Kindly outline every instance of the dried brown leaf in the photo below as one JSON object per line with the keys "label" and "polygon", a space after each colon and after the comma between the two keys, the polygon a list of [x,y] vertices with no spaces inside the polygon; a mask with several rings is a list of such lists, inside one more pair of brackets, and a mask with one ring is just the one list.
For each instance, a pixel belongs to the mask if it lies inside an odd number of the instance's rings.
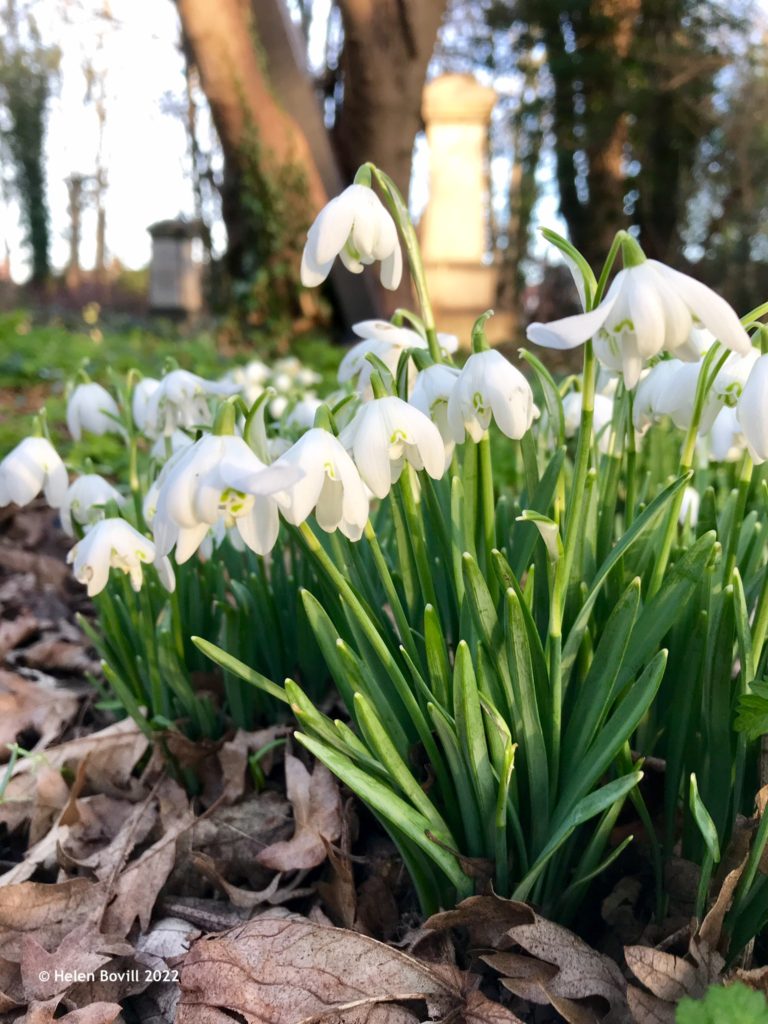
{"label": "dried brown leaf", "polygon": [[23,660],[26,665],[47,671],[70,673],[80,675],[97,672],[100,664],[87,655],[85,643],[73,643],[55,636],[44,638],[23,650]]}
{"label": "dried brown leaf", "polygon": [[50,687],[28,680],[17,674],[0,669],[0,760],[7,760],[9,753],[6,745],[16,742],[17,738],[29,730],[34,731],[39,737],[34,746],[35,750],[43,749],[56,738],[63,728],[77,713],[79,701],[75,695],[63,689]]}
{"label": "dried brown leaf", "polygon": [[[251,754],[261,749],[277,738],[288,734],[289,730],[284,726],[272,726],[272,727],[254,732],[239,730],[231,740],[223,744],[217,753],[221,774],[222,793],[221,798],[225,804],[233,804],[245,791],[248,767],[248,760]],[[268,767],[262,763],[262,768],[267,772]]]}
{"label": "dried brown leaf", "polygon": [[89,1006],[71,1011],[63,1016],[57,1017],[56,1013],[60,1000],[56,998],[45,1002],[38,1002],[31,1004],[24,1017],[19,1020],[16,1024],[63,1024],[112,1024],[122,1011],[119,1004],[102,1002],[94,1003]]}
{"label": "dried brown leaf", "polygon": [[43,1001],[65,992],[72,985],[72,980],[61,980],[63,975],[94,971],[110,961],[113,955],[124,955],[132,952],[132,947],[126,943],[98,933],[93,927],[86,925],[78,927],[68,934],[54,951],[50,952],[32,935],[25,935],[22,940],[20,965],[22,985],[25,997],[30,1001],[39,1000]]}
{"label": "dried brown leaf", "polygon": [[509,929],[518,925],[531,923],[536,919],[533,910],[525,904],[517,901],[504,899],[492,893],[470,897],[461,902],[455,909],[433,915],[425,922],[425,927],[434,930],[443,930],[453,928],[467,928],[472,946],[495,949],[504,948],[501,944]]}
{"label": "dried brown leaf", "polygon": [[627,991],[627,999],[633,1021],[637,1024],[675,1024],[675,1004],[668,1003],[645,991],[629,984]]}
{"label": "dried brown leaf", "polygon": [[311,775],[299,759],[290,754],[285,755],[286,795],[294,808],[295,833],[290,840],[273,844],[261,852],[257,859],[260,865],[281,871],[313,868],[323,862],[326,856],[325,840],[333,842],[340,836],[342,822],[342,807],[338,784],[335,779],[325,766],[316,761]]}
{"label": "dried brown leaf", "polygon": [[21,939],[26,934],[32,935],[48,946],[56,946],[73,930],[86,923],[95,926],[101,913],[105,892],[103,885],[83,879],[72,879],[60,883],[50,884],[31,882],[0,888],[0,957],[18,963],[21,955]]}
{"label": "dried brown leaf", "polygon": [[8,653],[12,651],[26,639],[37,631],[39,624],[37,619],[34,615],[22,614],[13,619],[5,619],[0,622],[0,662],[4,659]]}
{"label": "dried brown leaf", "polygon": [[676,1002],[685,997],[698,998],[702,996],[707,986],[694,965],[684,958],[643,946],[631,946],[625,948],[625,957],[628,966],[638,980],[656,996],[664,1000]]}
{"label": "dried brown leaf", "polygon": [[272,911],[223,935],[198,941],[185,959],[181,971],[182,996],[177,1024],[204,1024],[231,1019],[234,1013],[249,1024],[314,1024],[346,1021],[411,1024],[402,1007],[383,1005],[415,1000],[457,1003],[462,999],[455,986],[437,969],[361,934],[311,923],[305,918]]}

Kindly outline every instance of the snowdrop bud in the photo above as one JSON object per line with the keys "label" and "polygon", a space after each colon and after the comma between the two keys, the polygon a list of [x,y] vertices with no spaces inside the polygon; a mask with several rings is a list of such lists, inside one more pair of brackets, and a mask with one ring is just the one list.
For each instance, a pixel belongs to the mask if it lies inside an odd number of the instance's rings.
{"label": "snowdrop bud", "polygon": [[324,207],[309,230],[301,264],[301,280],[305,287],[315,287],[326,279],[337,256],[352,273],[360,273],[365,265],[381,260],[381,281],[385,288],[393,290],[398,287],[402,273],[402,255],[394,221],[374,192],[367,186],[354,183]]}
{"label": "snowdrop bud", "polygon": [[453,438],[458,443],[464,442],[466,432],[476,442],[480,441],[493,418],[501,431],[511,439],[519,439],[530,429],[535,413],[532,391],[525,377],[495,349],[474,353],[468,358],[451,393],[448,404],[448,420]]}
{"label": "snowdrop bud", "polygon": [[737,408],[737,417],[747,443],[749,452],[754,462],[758,464],[768,460],[768,355],[762,355],[756,360],[743,389]]}
{"label": "snowdrop bud", "polygon": [[165,556],[176,545],[176,560],[180,564],[188,560],[199,547],[211,527],[221,520],[229,527],[235,526],[246,545],[258,554],[267,554],[276,542],[279,525],[277,494],[293,485],[301,473],[292,467],[265,466],[251,450],[243,439],[232,435],[206,435],[189,448],[182,451],[160,484],[153,527],[158,553]]}
{"label": "snowdrop bud", "polygon": [[396,397],[390,396],[372,400],[360,408],[353,419],[341,433],[339,439],[346,449],[352,452],[361,477],[376,497],[383,499],[400,476],[406,461],[419,470],[424,469],[434,479],[441,478],[445,468],[445,454],[443,442],[438,429],[421,411]]}
{"label": "snowdrop bud", "polygon": [[342,444],[334,435],[320,428],[311,428],[273,465],[296,467],[303,475],[286,494],[287,503],[283,513],[288,522],[297,525],[305,521],[313,509],[319,526],[328,533],[338,529],[353,542],[359,539],[368,519],[369,503],[365,487],[357,468]]}
{"label": "snowdrop bud", "polygon": [[67,471],[61,459],[49,441],[42,437],[29,437],[20,442],[0,463],[0,507],[13,503],[20,506],[29,504],[42,490],[49,505],[53,508],[59,508],[64,500],[68,485]]}
{"label": "snowdrop bud", "polygon": [[[152,541],[141,534],[122,518],[111,518],[95,523],[68,554],[67,561],[72,565],[76,579],[87,586],[88,595],[93,596],[101,592],[107,585],[110,568],[116,568],[129,575],[132,587],[136,591],[141,589],[143,578],[142,565],[156,561],[156,548]],[[157,568],[164,586],[169,590],[173,590],[175,582],[168,559],[158,559]]]}
{"label": "snowdrop bud", "polygon": [[104,509],[108,502],[113,502],[119,506],[125,505],[125,499],[108,481],[98,474],[86,474],[76,479],[69,487],[60,510],[60,516],[63,529],[70,537],[74,535],[73,521],[82,526],[90,526],[104,517]]}
{"label": "snowdrop bud", "polygon": [[67,404],[66,419],[68,430],[76,442],[81,439],[84,431],[98,436],[110,433],[122,433],[122,428],[119,422],[119,411],[115,400],[103,386],[94,382],[79,384],[72,393]]}
{"label": "snowdrop bud", "polygon": [[145,377],[138,381],[133,390],[131,406],[132,416],[136,428],[141,431],[145,431],[147,423],[147,408],[150,397],[157,389],[160,385],[160,381],[153,378]]}
{"label": "snowdrop bud", "polygon": [[596,309],[546,324],[534,323],[529,326],[526,336],[535,343],[553,349],[571,349],[594,337],[595,354],[604,366],[623,373],[626,387],[633,388],[638,384],[644,362],[665,351],[691,359],[690,336],[693,325],[703,325],[728,348],[743,355],[749,351],[751,341],[736,314],[724,299],[698,281],[655,260],[646,260],[621,270],[615,277],[605,297]]}
{"label": "snowdrop bud", "polygon": [[697,490],[692,487],[685,487],[683,494],[679,517],[679,522],[681,526],[690,525],[695,527],[698,521],[700,502],[700,496]]}

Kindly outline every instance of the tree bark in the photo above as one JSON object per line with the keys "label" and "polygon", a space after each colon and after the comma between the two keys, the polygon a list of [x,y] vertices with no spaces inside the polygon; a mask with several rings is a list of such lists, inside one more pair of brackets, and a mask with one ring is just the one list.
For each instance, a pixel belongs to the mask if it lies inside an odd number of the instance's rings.
{"label": "tree bark", "polygon": [[334,131],[335,146],[344,172],[350,178],[363,162],[372,161],[389,174],[406,198],[409,190],[412,153],[415,136],[422,126],[421,103],[423,86],[447,0],[339,0],[345,38],[341,61],[344,94]]}
{"label": "tree bark", "polygon": [[277,103],[265,74],[253,32],[248,0],[176,0],[188,47],[200,75],[202,87],[210,104],[213,118],[225,155],[226,167],[222,198],[222,210],[228,233],[228,259],[231,272],[238,278],[244,257],[242,202],[246,190],[243,178],[248,169],[246,147],[252,138],[258,146],[261,159],[270,165],[263,172],[279,176],[287,168],[302,168],[306,185],[307,214],[311,217],[322,208],[328,198],[307,141],[298,125]]}

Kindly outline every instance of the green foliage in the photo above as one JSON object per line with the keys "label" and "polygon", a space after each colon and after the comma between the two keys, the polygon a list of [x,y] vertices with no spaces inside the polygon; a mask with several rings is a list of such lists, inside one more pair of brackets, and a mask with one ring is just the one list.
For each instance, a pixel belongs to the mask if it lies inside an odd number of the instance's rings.
{"label": "green foliage", "polygon": [[675,1024],[745,1024],[768,1024],[768,1005],[764,995],[739,982],[725,987],[711,987],[702,1000],[684,998],[678,1005],[675,1016]]}
{"label": "green foliage", "polygon": [[33,19],[28,17],[22,26],[14,5],[10,4],[4,17],[4,32],[0,42],[0,105],[6,112],[7,126],[0,136],[14,168],[13,184],[19,200],[28,244],[32,255],[32,281],[39,283],[48,278],[50,233],[46,188],[44,153],[46,111],[60,57],[58,49],[44,45]]}
{"label": "green foliage", "polygon": [[299,267],[303,242],[310,220],[305,170],[297,164],[277,165],[273,156],[262,144],[254,125],[250,127],[240,148],[237,178],[238,223],[230,228],[229,249],[230,270],[234,273],[233,292],[236,308],[245,324],[282,329],[298,311],[297,300],[300,285]]}

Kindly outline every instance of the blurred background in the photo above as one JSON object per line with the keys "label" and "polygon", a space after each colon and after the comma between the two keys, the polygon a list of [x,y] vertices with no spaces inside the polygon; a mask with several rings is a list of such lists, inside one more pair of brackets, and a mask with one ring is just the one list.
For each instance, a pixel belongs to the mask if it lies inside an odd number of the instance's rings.
{"label": "blurred background", "polygon": [[341,270],[320,298],[298,288],[298,262],[307,226],[325,201],[351,181],[359,164],[372,159],[397,181],[418,221],[440,327],[466,336],[473,314],[494,305],[496,340],[518,340],[528,319],[548,319],[578,309],[567,270],[547,250],[536,230],[544,224],[567,234],[594,265],[602,260],[617,228],[632,227],[647,253],[707,280],[742,312],[768,294],[768,64],[765,8],[755,0],[581,0],[565,5],[546,0],[84,0],[0,0],[0,310],[31,309],[35,316],[91,316],[91,332],[110,314],[138,318],[153,315],[183,324],[215,323],[232,338],[320,328],[341,335],[356,318],[387,313],[407,299],[407,284],[395,297],[382,295],[371,273],[358,280]]}

